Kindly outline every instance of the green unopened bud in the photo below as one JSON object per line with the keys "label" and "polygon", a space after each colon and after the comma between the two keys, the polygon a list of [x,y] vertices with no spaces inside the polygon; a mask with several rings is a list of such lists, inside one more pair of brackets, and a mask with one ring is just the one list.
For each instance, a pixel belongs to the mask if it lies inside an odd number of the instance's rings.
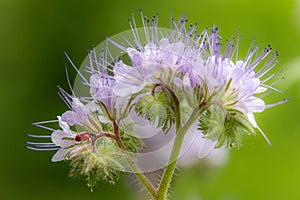
{"label": "green unopened bud", "polygon": [[214,141],[218,141],[215,147],[216,149],[224,145],[228,147],[239,147],[241,144],[241,137],[244,135],[251,135],[255,134],[255,129],[246,116],[241,112],[237,110],[227,110],[218,106],[212,105],[200,116],[199,123],[199,130],[202,130],[206,138]]}
{"label": "green unopened bud", "polygon": [[150,95],[147,95],[140,99],[138,103],[135,106],[135,110],[137,114],[148,120],[152,124],[157,124],[157,127],[161,127],[164,130],[168,130],[172,125],[174,121],[174,112],[172,108],[172,102],[166,93],[168,93],[163,89],[157,89],[157,91]]}

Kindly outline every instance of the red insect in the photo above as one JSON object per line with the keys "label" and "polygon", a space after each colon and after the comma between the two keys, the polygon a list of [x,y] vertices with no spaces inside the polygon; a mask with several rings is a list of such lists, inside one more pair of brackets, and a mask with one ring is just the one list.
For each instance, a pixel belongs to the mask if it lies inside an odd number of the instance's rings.
{"label": "red insect", "polygon": [[76,140],[77,142],[89,140],[91,138],[91,134],[87,132],[80,132],[82,133],[78,133],[75,138],[75,142]]}

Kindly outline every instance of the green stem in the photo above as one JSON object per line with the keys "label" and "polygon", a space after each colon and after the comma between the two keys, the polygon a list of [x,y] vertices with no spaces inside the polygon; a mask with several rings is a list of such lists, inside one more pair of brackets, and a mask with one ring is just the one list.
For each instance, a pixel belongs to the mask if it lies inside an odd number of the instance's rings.
{"label": "green stem", "polygon": [[158,194],[157,198],[154,199],[159,200],[166,200],[169,187],[175,170],[179,154],[180,154],[181,147],[186,133],[194,122],[196,121],[199,116],[199,114],[203,112],[206,108],[205,104],[201,104],[199,107],[195,108],[193,112],[188,120],[183,127],[180,127],[180,128],[176,130],[176,135],[171,154],[168,163],[168,165],[165,170],[160,185],[158,189]]}
{"label": "green stem", "polygon": [[[129,155],[125,145],[124,144],[120,136],[118,123],[117,122],[110,113],[103,102],[99,101],[98,104],[103,110],[106,114],[113,124],[114,130],[114,135],[110,135],[110,134],[103,136],[107,136],[113,139],[115,139],[123,153],[125,153],[127,161],[130,166],[131,169],[135,174],[139,180],[143,185],[149,192],[153,198],[156,198],[157,194],[157,190],[156,189],[149,180],[141,171],[137,165],[135,164],[130,155]],[[125,110],[125,115],[128,110],[126,109],[129,109],[129,104],[128,104]],[[121,119],[117,120],[120,121]]]}
{"label": "green stem", "polygon": [[157,192],[155,188],[151,183],[147,177],[143,174],[139,168],[132,160],[126,149],[126,148],[120,136],[118,126],[116,122],[115,121],[113,122],[115,138],[118,144],[118,145],[121,149],[126,155],[126,156],[128,163],[135,174],[139,180],[143,185],[149,192],[153,198],[156,198],[157,196]]}

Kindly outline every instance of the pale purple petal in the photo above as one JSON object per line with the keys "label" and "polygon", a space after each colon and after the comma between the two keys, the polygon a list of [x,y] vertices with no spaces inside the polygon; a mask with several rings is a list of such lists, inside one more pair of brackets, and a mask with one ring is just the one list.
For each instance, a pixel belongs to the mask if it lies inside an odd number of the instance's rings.
{"label": "pale purple petal", "polygon": [[69,151],[70,150],[62,148],[58,150],[53,156],[51,160],[52,162],[56,162],[64,160]]}
{"label": "pale purple petal", "polygon": [[262,112],[265,108],[265,102],[261,99],[257,97],[251,96],[253,97],[249,97],[246,102],[247,105],[249,110],[251,110],[251,112]]}
{"label": "pale purple petal", "polygon": [[61,118],[63,121],[68,123],[69,125],[73,126],[75,124],[79,124],[80,120],[80,118],[79,120],[75,112],[73,111],[66,111],[66,112],[62,114]]}
{"label": "pale purple petal", "polygon": [[143,54],[135,49],[131,48],[128,48],[127,51],[128,54],[131,59],[131,63],[132,63],[134,67],[139,66],[140,66],[144,63],[145,59],[145,58],[144,54]]}
{"label": "pale purple petal", "polygon": [[123,96],[127,96],[135,92],[137,92],[141,90],[145,86],[144,83],[144,78],[140,72],[136,70],[132,67],[126,65],[121,62],[119,62],[114,68],[116,83],[115,88],[114,86],[113,91],[116,95]]}
{"label": "pale purple petal", "polygon": [[67,147],[76,143],[74,140],[71,139],[75,137],[75,135],[69,132],[65,132],[61,130],[57,130],[53,132],[51,136],[52,142],[58,146],[63,147]]}
{"label": "pale purple petal", "polygon": [[239,92],[239,96],[242,97],[244,97],[246,95],[250,95],[252,96],[259,86],[260,84],[260,82],[258,78],[252,78],[254,79],[250,79],[243,81],[243,83],[240,88]]}
{"label": "pale purple petal", "polygon": [[106,106],[110,108],[112,105],[114,96],[113,95],[113,91],[112,91],[114,84],[115,86],[115,81],[111,79],[108,75],[104,74],[105,75],[94,74],[92,76],[91,74],[90,81],[91,86],[90,88],[90,92],[93,97],[94,98],[103,102]]}

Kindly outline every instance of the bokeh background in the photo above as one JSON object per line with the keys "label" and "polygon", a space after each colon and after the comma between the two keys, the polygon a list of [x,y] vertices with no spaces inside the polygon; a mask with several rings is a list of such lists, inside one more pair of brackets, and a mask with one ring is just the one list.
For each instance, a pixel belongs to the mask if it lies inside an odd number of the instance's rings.
{"label": "bokeh background", "polygon": [[[146,0],[118,1],[114,0],[104,1],[70,1],[0,0],[0,66],[1,110],[0,121],[1,125],[0,148],[1,157],[0,164],[0,199],[5,200],[70,199],[74,200],[81,199],[89,200],[100,199],[134,199],[133,183],[125,175],[114,187],[101,182],[92,194],[86,186],[84,180],[73,180],[68,178],[68,164],[63,162],[59,163],[50,163],[51,153],[32,152],[23,148],[23,143],[26,139],[25,133],[39,133],[39,129],[30,126],[31,122],[53,119],[67,108],[56,94],[57,90],[56,85],[67,87],[64,66],[69,63],[62,52],[67,51],[75,64],[80,65],[86,54],[86,50],[100,43],[106,37],[129,29],[127,21],[133,11],[137,16],[139,8],[143,8],[145,15],[153,16],[158,11],[162,27],[168,23],[171,8],[175,18],[186,14],[190,22],[199,21],[199,29],[215,24],[220,27],[223,38],[229,38],[235,31],[240,31],[242,36],[242,47],[249,45],[254,35],[262,46],[270,43],[279,53],[279,67],[283,68],[286,79],[278,86],[285,91],[267,98],[266,102],[274,102],[286,97],[291,97],[292,101],[257,115],[259,124],[266,132],[273,144],[270,148],[260,135],[252,138],[245,138],[244,145],[238,150],[231,150],[229,160],[221,166],[210,168],[203,164],[179,172],[174,182],[172,199],[181,200],[209,200],[296,199],[300,199],[300,116],[300,1],[293,0],[253,0],[249,1],[231,0],[188,0],[157,1]],[[70,72],[72,80],[76,73]]]}

